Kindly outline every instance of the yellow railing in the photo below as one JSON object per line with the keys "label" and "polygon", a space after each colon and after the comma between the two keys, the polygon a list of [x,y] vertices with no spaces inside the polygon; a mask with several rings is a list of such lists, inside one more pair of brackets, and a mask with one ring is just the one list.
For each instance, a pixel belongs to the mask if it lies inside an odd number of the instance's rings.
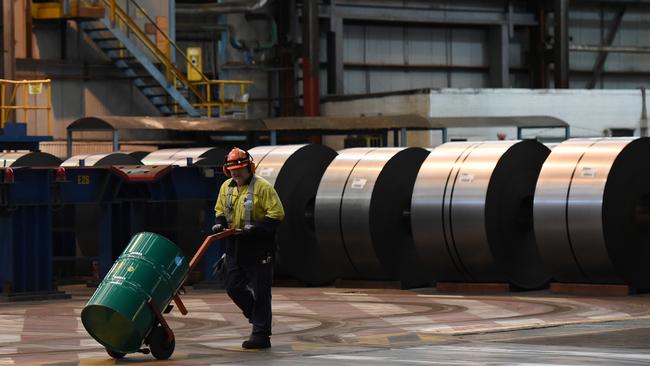
{"label": "yellow railing", "polygon": [[[133,20],[122,8],[117,5],[115,0],[103,0],[109,12],[109,18],[112,24],[121,23],[125,25],[130,32],[130,34],[155,57],[159,64],[163,66],[167,80],[175,87],[179,84],[189,90],[196,98],[200,104],[208,103],[207,95],[203,93],[185,77],[184,73],[175,66],[171,61],[171,53],[174,49],[185,61],[189,60],[187,56],[169,37],[167,33],[158,27],[155,21],[151,19],[144,9],[134,0],[126,0],[136,7],[139,12],[148,20],[165,39],[165,52],[161,51],[158,47],[149,37]],[[201,77],[201,82],[211,82],[196,66],[191,65]]]}
{"label": "yellow railing", "polygon": [[[220,117],[224,117],[226,108],[236,106],[243,107],[246,112],[248,107],[248,100],[246,92],[246,86],[254,83],[248,80],[209,80],[207,81],[202,81],[192,82],[193,85],[200,87],[205,90],[207,101],[202,103],[195,103],[192,105],[196,108],[205,108],[208,117],[212,117],[212,108],[218,108]],[[228,100],[226,97],[225,88],[230,85],[239,86],[240,90],[239,100],[235,99]],[[212,100],[212,94],[211,90],[213,85],[218,85],[219,89],[219,95],[217,100]]]}
{"label": "yellow railing", "polygon": [[[39,80],[24,80],[20,81],[0,79],[0,127],[4,128],[11,110],[23,110],[24,116],[24,122],[28,123],[28,112],[31,110],[47,110],[47,135],[51,135],[52,104],[51,91],[51,82],[49,79]],[[29,104],[29,95],[41,95],[43,86],[47,86],[47,106],[33,106]],[[19,91],[22,86],[23,105],[14,105]],[[10,97],[7,99],[7,86],[13,86]]]}

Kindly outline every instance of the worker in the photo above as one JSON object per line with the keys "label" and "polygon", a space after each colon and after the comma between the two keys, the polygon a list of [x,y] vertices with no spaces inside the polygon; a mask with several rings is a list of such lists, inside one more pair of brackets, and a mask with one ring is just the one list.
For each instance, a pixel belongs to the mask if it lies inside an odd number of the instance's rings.
{"label": "worker", "polygon": [[275,189],[266,179],[255,175],[255,165],[251,156],[247,151],[235,147],[227,155],[223,170],[229,178],[221,186],[215,207],[216,222],[213,228],[213,232],[220,232],[228,228],[235,228],[237,233],[225,240],[225,285],[228,295],[239,308],[252,325],[250,338],[242,343],[242,347],[248,349],[262,349],[272,347],[270,342],[272,317],[271,302],[271,290],[273,275],[273,266],[276,248],[274,240],[276,228],[284,218],[284,209]]}

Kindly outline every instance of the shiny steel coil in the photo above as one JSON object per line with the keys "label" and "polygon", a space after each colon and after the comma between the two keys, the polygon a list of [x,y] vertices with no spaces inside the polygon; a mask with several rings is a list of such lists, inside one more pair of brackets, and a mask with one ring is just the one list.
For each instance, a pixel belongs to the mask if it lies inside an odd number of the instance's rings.
{"label": "shiny steel coil", "polygon": [[83,161],[83,166],[105,166],[128,165],[142,165],[141,161],[125,153],[109,153],[105,154],[77,155],[69,158],[60,165],[66,167],[80,167]]}
{"label": "shiny steel coil", "polygon": [[208,165],[213,166],[222,165],[227,155],[228,151],[224,149],[216,147],[202,147],[198,148],[189,148],[163,149],[152,152],[142,159],[142,163],[145,165],[168,165],[187,166],[190,161],[194,165]]}
{"label": "shiny steel coil", "polygon": [[61,164],[62,160],[55,156],[48,153],[38,152],[0,152],[0,167],[35,167],[58,166]]}
{"label": "shiny steel coil", "polygon": [[[318,232],[321,245],[334,249],[332,253],[340,253],[342,248],[345,255],[341,268],[342,276],[347,278],[371,280],[401,280],[403,288],[428,284],[431,280],[420,265],[414,247],[408,218],[410,207],[410,199],[417,172],[429,152],[420,148],[345,149],[330,166],[323,178],[317,195],[316,222]],[[341,198],[337,203],[336,195]]]}
{"label": "shiny steel coil", "polygon": [[341,213],[342,197],[348,182],[349,175],[364,155],[377,149],[375,148],[351,148],[349,149],[341,150],[326,170],[321,180],[316,194],[314,216],[316,237],[321,250],[321,260],[327,264],[327,277],[331,281],[344,276],[351,277],[358,277],[359,275],[352,265],[345,247],[342,230],[341,219]]}
{"label": "shiny steel coil", "polygon": [[438,281],[453,282],[509,282],[521,288],[528,289],[542,287],[549,279],[549,275],[542,262],[536,246],[533,230],[532,207],[535,184],[542,165],[550,150],[537,141],[494,141],[490,142],[468,142],[443,144],[432,151],[420,168],[413,192],[411,211],[411,221],[415,244],[419,255],[424,263]]}
{"label": "shiny steel coil", "polygon": [[285,219],[278,229],[276,239],[278,245],[277,266],[278,273],[292,276],[310,285],[320,285],[329,283],[334,279],[328,274],[331,269],[327,263],[321,260],[322,256],[322,249],[318,244],[314,231],[314,203],[320,180],[327,167],[337,154],[334,150],[322,145],[309,144],[303,145],[265,146],[253,148],[249,152],[257,166],[256,174],[273,184],[282,202],[285,212]]}
{"label": "shiny steel coil", "polygon": [[543,260],[549,267],[555,280],[562,282],[627,284],[636,289],[646,291],[650,289],[650,268],[647,264],[650,258],[650,138],[594,138],[590,139],[571,139],[554,148],[542,169],[537,186],[534,203],[535,232]]}

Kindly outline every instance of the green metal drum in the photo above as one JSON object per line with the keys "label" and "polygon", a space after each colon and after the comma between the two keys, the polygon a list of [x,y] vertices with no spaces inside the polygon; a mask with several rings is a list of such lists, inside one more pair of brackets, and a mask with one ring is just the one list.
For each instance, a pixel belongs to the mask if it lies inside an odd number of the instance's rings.
{"label": "green metal drum", "polygon": [[125,353],[135,352],[139,350],[145,337],[157,322],[155,315],[147,303],[151,298],[161,312],[165,309],[184,281],[189,271],[188,261],[180,249],[173,243],[160,235],[144,231],[133,236],[128,246],[112,267],[83,310],[81,316],[84,327],[90,335],[109,350]]}

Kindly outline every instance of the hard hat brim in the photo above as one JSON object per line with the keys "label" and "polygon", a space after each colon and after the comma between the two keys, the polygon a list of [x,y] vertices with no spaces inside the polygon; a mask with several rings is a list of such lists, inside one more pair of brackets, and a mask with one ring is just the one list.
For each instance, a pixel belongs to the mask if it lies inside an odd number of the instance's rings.
{"label": "hard hat brim", "polygon": [[230,170],[234,170],[242,168],[247,167],[249,163],[241,163],[243,164],[239,164],[230,166],[226,166],[226,169]]}

